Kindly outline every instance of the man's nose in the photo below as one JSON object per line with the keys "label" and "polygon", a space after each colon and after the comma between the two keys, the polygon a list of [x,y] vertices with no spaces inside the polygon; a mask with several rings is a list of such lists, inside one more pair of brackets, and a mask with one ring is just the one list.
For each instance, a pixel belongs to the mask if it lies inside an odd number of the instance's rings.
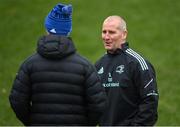
{"label": "man's nose", "polygon": [[108,32],[104,34],[105,39],[109,39],[110,37]]}

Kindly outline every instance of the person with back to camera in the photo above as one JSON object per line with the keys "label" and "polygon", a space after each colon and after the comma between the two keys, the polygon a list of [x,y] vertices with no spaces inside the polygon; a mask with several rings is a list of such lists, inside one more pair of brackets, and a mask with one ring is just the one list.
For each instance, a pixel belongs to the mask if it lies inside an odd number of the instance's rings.
{"label": "person with back to camera", "polygon": [[22,64],[16,76],[9,98],[11,106],[17,117],[23,124],[27,126],[41,125],[49,125],[53,126],[62,125],[64,126],[69,125],[97,125],[100,117],[106,105],[106,96],[105,91],[103,87],[100,82],[100,79],[94,66],[84,58],[77,53],[74,45],[72,40],[69,36],[72,30],[72,5],[67,5],[59,3],[53,9],[47,16],[45,20],[45,25],[46,29],[49,34],[41,37],[38,41],[37,49],[37,53],[36,53],[25,60]]}
{"label": "person with back to camera", "polygon": [[139,54],[129,47],[128,42],[126,42],[127,34],[126,22],[119,16],[110,16],[105,19],[102,26],[102,38],[104,45],[105,49],[107,50],[107,54],[101,57],[96,63],[96,68],[101,78],[102,85],[105,87],[108,98],[109,104],[100,121],[100,125],[103,126],[150,126],[155,125],[158,117],[157,109],[158,107],[158,99],[159,97],[157,87],[155,71],[151,63],[146,60]]}

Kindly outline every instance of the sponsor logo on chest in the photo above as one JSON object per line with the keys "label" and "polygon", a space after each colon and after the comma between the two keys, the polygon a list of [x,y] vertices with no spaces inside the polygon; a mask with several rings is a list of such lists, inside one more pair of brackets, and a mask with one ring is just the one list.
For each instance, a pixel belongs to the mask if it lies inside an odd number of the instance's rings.
{"label": "sponsor logo on chest", "polygon": [[[113,77],[111,72],[108,72],[108,76],[106,81],[108,82],[101,84],[105,87],[119,87],[120,85],[121,84],[117,81],[113,81]],[[118,75],[123,73],[125,68],[124,65],[120,65],[116,67],[115,70],[111,71],[113,72],[117,72],[114,74],[118,74]],[[98,72],[99,75],[102,75],[104,72],[104,67],[101,67]]]}

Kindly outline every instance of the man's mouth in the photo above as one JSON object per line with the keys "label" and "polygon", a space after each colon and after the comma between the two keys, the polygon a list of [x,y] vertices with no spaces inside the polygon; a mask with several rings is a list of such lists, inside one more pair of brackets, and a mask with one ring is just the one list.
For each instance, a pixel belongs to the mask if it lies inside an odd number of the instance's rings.
{"label": "man's mouth", "polygon": [[106,46],[110,46],[112,44],[109,42],[105,42],[105,43]]}

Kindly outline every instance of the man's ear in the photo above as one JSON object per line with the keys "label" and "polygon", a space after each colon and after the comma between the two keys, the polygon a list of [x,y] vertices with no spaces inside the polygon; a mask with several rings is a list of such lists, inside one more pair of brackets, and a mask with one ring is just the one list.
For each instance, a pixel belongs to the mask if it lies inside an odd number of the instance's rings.
{"label": "man's ear", "polygon": [[123,31],[122,38],[124,40],[126,40],[128,32],[127,30],[125,31]]}

